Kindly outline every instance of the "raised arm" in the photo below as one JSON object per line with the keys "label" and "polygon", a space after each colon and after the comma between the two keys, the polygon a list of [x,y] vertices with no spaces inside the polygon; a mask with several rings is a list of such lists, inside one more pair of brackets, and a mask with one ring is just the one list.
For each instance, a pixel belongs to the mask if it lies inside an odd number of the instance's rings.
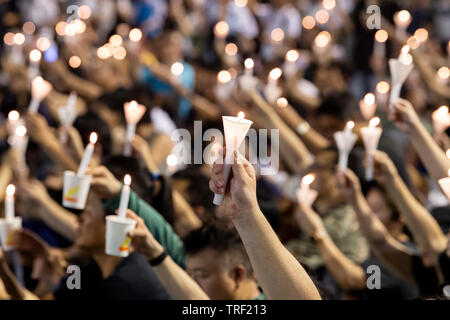
{"label": "raised arm", "polygon": [[[209,298],[196,282],[178,265],[173,260],[170,256],[166,256],[159,264],[153,265],[153,269],[171,297],[174,299],[187,300],[205,300]],[[132,245],[135,250],[145,256],[149,261],[153,261],[159,257],[164,253],[164,247],[155,239],[146,226],[144,220],[128,209],[127,216],[137,222],[135,229],[128,234],[132,239]]]}
{"label": "raised arm", "polygon": [[381,221],[372,212],[362,192],[358,177],[348,168],[344,173],[339,175],[339,186],[343,194],[352,205],[356,213],[362,232],[369,242],[372,249],[379,259],[383,261],[391,270],[395,272],[403,278],[411,282],[415,281],[411,265],[413,252],[407,247],[393,237],[388,231]]}
{"label": "raised arm", "polygon": [[[223,204],[225,213],[231,220],[239,233],[245,247],[258,281],[266,295],[270,299],[309,300],[321,298],[313,282],[301,265],[295,258],[283,245],[259,208],[256,197],[256,180],[254,167],[235,151],[234,161],[232,165],[233,175],[230,182],[230,193],[226,195]],[[210,189],[215,193],[223,194],[225,186],[222,176],[223,165],[216,163],[213,168]]]}
{"label": "raised arm", "polygon": [[374,156],[375,166],[375,177],[387,177],[382,180],[387,182],[384,185],[389,195],[395,204],[405,221],[419,247],[421,253],[424,260],[425,264],[429,266],[438,264],[438,257],[445,249],[447,245],[447,240],[436,220],[431,215],[413,195],[400,177],[395,166],[392,162],[388,155],[381,151],[377,151]]}

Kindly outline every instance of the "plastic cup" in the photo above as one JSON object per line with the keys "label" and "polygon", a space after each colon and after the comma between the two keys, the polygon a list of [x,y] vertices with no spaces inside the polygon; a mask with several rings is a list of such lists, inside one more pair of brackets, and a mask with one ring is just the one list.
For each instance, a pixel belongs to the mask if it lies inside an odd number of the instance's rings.
{"label": "plastic cup", "polygon": [[131,242],[131,238],[127,237],[127,233],[135,228],[136,224],[136,221],[128,218],[122,219],[115,215],[110,215],[106,217],[106,239],[105,250],[106,254],[113,256],[126,257],[128,256]]}
{"label": "plastic cup", "polygon": [[15,248],[15,240],[16,231],[22,228],[22,218],[20,217],[14,217],[12,220],[0,219],[0,238],[3,250],[5,251],[9,251]]}
{"label": "plastic cup", "polygon": [[85,176],[79,177],[72,171],[64,171],[63,197],[62,202],[64,207],[76,209],[84,209],[89,191],[91,182],[92,176]]}

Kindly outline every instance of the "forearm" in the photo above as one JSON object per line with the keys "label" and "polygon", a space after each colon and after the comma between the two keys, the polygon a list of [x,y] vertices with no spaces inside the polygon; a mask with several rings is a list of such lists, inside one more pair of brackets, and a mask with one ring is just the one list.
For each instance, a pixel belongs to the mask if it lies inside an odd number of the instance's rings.
{"label": "forearm", "polygon": [[437,183],[439,179],[443,178],[448,176],[448,171],[450,168],[450,160],[446,156],[443,150],[439,146],[421,123],[417,122],[414,127],[410,136],[413,145],[415,150],[429,173],[433,180]]}
{"label": "forearm", "polygon": [[101,96],[103,90],[96,84],[87,80],[80,78],[74,75],[69,73],[68,75],[64,77],[67,86],[72,90],[76,91],[80,95],[88,99],[95,99]]}
{"label": "forearm", "polygon": [[72,213],[66,210],[51,198],[42,201],[43,204],[46,210],[46,214],[42,215],[42,219],[45,224],[58,233],[63,236],[70,241],[74,241],[75,237],[79,224],[76,216]]}
{"label": "forearm", "polygon": [[430,214],[415,198],[408,189],[399,175],[398,174],[393,177],[391,183],[386,183],[386,187],[397,208],[405,220],[406,224],[413,234],[414,238],[418,243],[420,248],[424,250],[431,250],[434,254],[439,255],[445,248],[447,244],[447,240],[441,229],[435,219]]}
{"label": "forearm", "polygon": [[158,277],[171,297],[176,300],[209,300],[209,298],[206,294],[194,280],[180,267],[168,256],[167,256],[161,264],[153,268]]}
{"label": "forearm", "polygon": [[321,299],[319,294],[314,284],[299,262],[294,258],[282,244],[262,213],[259,209],[255,209],[244,218],[234,221],[235,226],[240,235],[248,254],[257,279],[267,297],[271,299],[307,300],[314,299]]}
{"label": "forearm", "polygon": [[13,300],[37,300],[38,298],[21,285],[16,278],[9,268],[5,260],[0,260],[0,278],[2,279],[7,292]]}
{"label": "forearm", "polygon": [[76,171],[78,167],[76,162],[70,157],[64,149],[61,143],[58,142],[55,137],[51,137],[51,138],[45,141],[41,144],[47,154],[53,159],[62,165],[64,169],[74,171]]}
{"label": "forearm", "polygon": [[354,290],[363,289],[365,286],[366,275],[362,267],[358,265],[346,257],[336,246],[328,234],[322,239],[317,241],[316,245],[327,269],[342,289],[349,290]]}
{"label": "forearm", "polygon": [[202,222],[197,216],[192,208],[189,204],[177,191],[173,191],[172,195],[174,203],[175,213],[175,228],[178,234],[182,237],[186,235],[190,232],[202,226]]}

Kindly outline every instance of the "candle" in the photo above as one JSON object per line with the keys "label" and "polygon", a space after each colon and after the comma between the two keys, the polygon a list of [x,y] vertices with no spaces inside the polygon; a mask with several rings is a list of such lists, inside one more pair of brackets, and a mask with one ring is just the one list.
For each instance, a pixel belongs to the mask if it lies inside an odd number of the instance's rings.
{"label": "candle", "polygon": [[282,74],[282,70],[278,67],[271,70],[268,77],[268,82],[264,89],[264,94],[267,100],[271,103],[275,103],[277,99],[281,96],[282,91],[278,86],[278,80],[281,76]]}
{"label": "candle", "polygon": [[382,129],[376,126],[380,123],[380,119],[377,117],[375,117],[370,120],[368,127],[361,128],[361,132],[362,138],[365,148],[367,155],[367,165],[365,175],[367,181],[371,181],[373,178],[373,170],[374,164],[373,159],[373,155],[377,149],[379,140],[382,133]]}
{"label": "candle", "polygon": [[10,221],[14,219],[14,210],[15,212],[14,206],[14,202],[15,186],[11,184],[10,183],[7,187],[6,191],[5,206],[5,220]]}
{"label": "candle", "polygon": [[77,177],[81,177],[85,176],[85,173],[91,158],[93,154],[94,148],[94,146],[98,138],[96,133],[92,132],[89,139],[90,141],[85,150],[80,164],[77,173]]}
{"label": "candle", "polygon": [[290,77],[296,74],[298,68],[297,67],[297,63],[296,63],[299,58],[299,54],[298,50],[296,50],[292,49],[287,52],[285,57],[285,61],[283,65],[283,73],[287,75],[286,76]]}
{"label": "candle", "polygon": [[403,84],[406,80],[413,68],[412,59],[411,55],[406,52],[410,51],[408,46],[404,46],[400,55],[399,59],[389,59],[389,66],[391,77],[391,89],[389,103],[389,108],[392,112],[393,107],[400,95],[401,89]]}
{"label": "candle", "polygon": [[16,128],[21,125],[23,125],[23,121],[20,117],[19,111],[13,110],[8,113],[8,120],[7,125],[8,129],[8,133],[10,136],[14,136],[15,134]]}
{"label": "candle", "polygon": [[384,105],[387,103],[388,97],[387,93],[389,92],[390,88],[390,86],[388,82],[384,81],[381,81],[377,83],[376,88],[376,101],[380,102],[379,103],[379,104]]}
{"label": "candle", "polygon": [[394,15],[394,22],[396,26],[395,31],[399,37],[403,36],[406,34],[406,30],[412,20],[412,18],[410,14],[407,10],[403,10],[396,12]]}
{"label": "candle", "polygon": [[39,74],[39,63],[41,59],[42,55],[40,51],[36,49],[34,49],[30,51],[29,57],[30,63],[28,73],[29,78],[32,79],[38,76]]}
{"label": "candle", "polygon": [[250,91],[254,89],[255,89],[256,85],[257,85],[258,79],[253,76],[254,61],[250,58],[246,58],[244,62],[245,70],[244,69],[244,74],[239,77],[239,84],[243,91]]}
{"label": "candle", "polygon": [[25,159],[25,155],[28,144],[28,136],[26,135],[27,131],[26,127],[24,125],[20,125],[18,126],[17,126],[11,140],[11,145],[18,153],[18,165],[22,170],[24,167],[26,162]]}
{"label": "candle", "polygon": [[334,138],[339,151],[338,167],[341,172],[345,171],[348,165],[348,158],[351,151],[357,139],[357,135],[351,132],[355,125],[353,121],[348,121],[345,127],[344,131],[339,131],[334,134]]}
{"label": "candle", "polygon": [[118,211],[118,215],[120,219],[125,220],[126,218],[126,213],[128,206],[129,199],[130,193],[130,189],[131,179],[130,175],[126,174],[124,178],[124,185],[122,188],[120,199],[119,207]]}
{"label": "candle", "polygon": [[322,54],[326,52],[327,50],[327,48],[331,40],[331,36],[329,32],[325,31],[321,31],[316,37],[314,41],[314,44],[313,49],[316,53],[317,54]]}
{"label": "candle", "polygon": [[176,62],[171,65],[171,73],[175,76],[176,80],[179,84],[182,84],[182,75],[184,71],[184,67],[183,63],[179,62]]}
{"label": "candle", "polygon": [[441,106],[432,113],[432,117],[434,136],[439,137],[450,125],[450,117],[449,110],[448,106],[442,105],[444,106]]}
{"label": "candle", "polygon": [[43,77],[37,76],[39,77],[35,77],[32,81],[32,86],[31,90],[32,94],[32,98],[29,107],[29,112],[31,113],[35,113],[38,111],[39,105],[43,99],[47,96],[52,89],[52,85],[47,81],[42,78]]}
{"label": "candle", "polygon": [[146,107],[140,104],[139,104],[134,100],[124,104],[124,111],[127,124],[125,144],[124,151],[124,156],[131,156],[131,142],[135,134],[137,124],[144,114],[146,110]]}
{"label": "candle", "polygon": [[401,48],[401,52],[398,58],[398,60],[404,64],[404,65],[408,65],[412,63],[412,57],[409,53],[410,49],[410,46],[406,45],[405,45]]}
{"label": "candle", "polygon": [[300,188],[299,189],[298,188],[296,193],[299,204],[305,207],[311,207],[317,197],[318,193],[317,191],[310,188],[310,185],[314,182],[315,178],[315,176],[313,173],[309,173],[303,177],[300,184]]}
{"label": "candle", "polygon": [[375,95],[372,93],[367,93],[362,100],[361,99],[359,104],[360,108],[360,111],[364,118],[364,119],[368,120],[372,118],[375,113],[376,109],[376,104]]}
{"label": "candle", "polygon": [[225,47],[225,61],[228,65],[233,66],[237,65],[239,63],[238,56],[238,48],[236,44],[234,43],[228,43]]}
{"label": "candle", "polygon": [[388,34],[385,30],[381,29],[375,33],[374,42],[374,52],[373,50],[374,55],[378,56],[379,57],[385,57],[385,52],[386,48],[385,44],[388,39]]}
{"label": "candle", "polygon": [[223,70],[218,73],[217,78],[217,85],[215,89],[215,93],[218,98],[222,100],[228,98],[231,93],[232,87],[233,89],[232,82],[232,77],[230,72],[226,70]]}
{"label": "candle", "polygon": [[[225,140],[226,144],[226,150],[225,161],[222,172],[222,177],[224,181],[224,185],[228,184],[227,183],[231,168],[231,165],[234,159],[234,151],[237,151],[239,147],[243,141],[250,127],[253,123],[252,121],[245,119],[245,116],[243,112],[239,112],[238,117],[226,116],[221,117],[223,121]],[[215,194],[213,201],[214,205],[221,205],[223,200],[224,194]]]}
{"label": "candle", "polygon": [[446,86],[448,81],[448,79],[450,76],[450,69],[446,67],[442,67],[438,69],[436,76],[438,80],[438,82]]}
{"label": "candle", "polygon": [[225,39],[229,32],[229,28],[228,24],[224,21],[220,21],[215,25],[214,30],[214,32],[215,36],[219,39]]}

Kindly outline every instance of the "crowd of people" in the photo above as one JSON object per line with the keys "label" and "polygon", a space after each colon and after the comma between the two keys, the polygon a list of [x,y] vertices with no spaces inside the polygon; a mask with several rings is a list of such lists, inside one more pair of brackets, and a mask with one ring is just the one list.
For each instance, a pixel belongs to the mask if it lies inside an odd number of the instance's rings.
{"label": "crowd of people", "polygon": [[[370,300],[443,299],[450,298],[450,182],[450,141],[448,137],[450,89],[450,2],[446,0],[83,0],[18,0],[0,2],[1,49],[0,54],[0,217],[21,217],[21,224],[8,240],[3,236],[0,251],[0,299],[185,299],[242,300],[287,299],[291,300],[342,299]],[[261,134],[258,146],[245,142],[240,150],[216,141],[174,141],[174,131],[186,129],[196,138],[195,122],[201,121],[203,131],[214,128],[223,131],[222,116],[236,116],[243,111],[255,130],[268,129],[270,157],[279,159],[279,166],[268,175],[261,157],[250,163],[251,154],[261,154]],[[121,183],[127,174],[132,178],[126,216],[136,224],[127,234],[131,245],[128,255],[113,256],[105,252],[107,217],[118,213],[126,183]],[[93,152],[84,175],[91,177],[85,208],[69,207],[62,202],[67,170],[77,172],[88,152]],[[414,67],[401,88],[394,86],[390,58]],[[368,151],[363,130],[376,125],[369,120],[377,119],[382,132],[378,146]],[[348,151],[348,163],[341,165],[342,149],[336,142],[336,131],[355,137],[355,146]],[[125,103],[146,106],[133,131],[128,128],[133,117],[124,110]],[[181,142],[192,150],[187,163],[174,151]],[[223,157],[233,157],[229,179],[225,179]],[[211,161],[194,161],[196,143]],[[225,196],[221,205],[213,204],[214,194]],[[79,284],[72,282],[73,270],[79,271]],[[395,87],[401,97],[388,96]],[[365,174],[373,167],[373,178]]]}

